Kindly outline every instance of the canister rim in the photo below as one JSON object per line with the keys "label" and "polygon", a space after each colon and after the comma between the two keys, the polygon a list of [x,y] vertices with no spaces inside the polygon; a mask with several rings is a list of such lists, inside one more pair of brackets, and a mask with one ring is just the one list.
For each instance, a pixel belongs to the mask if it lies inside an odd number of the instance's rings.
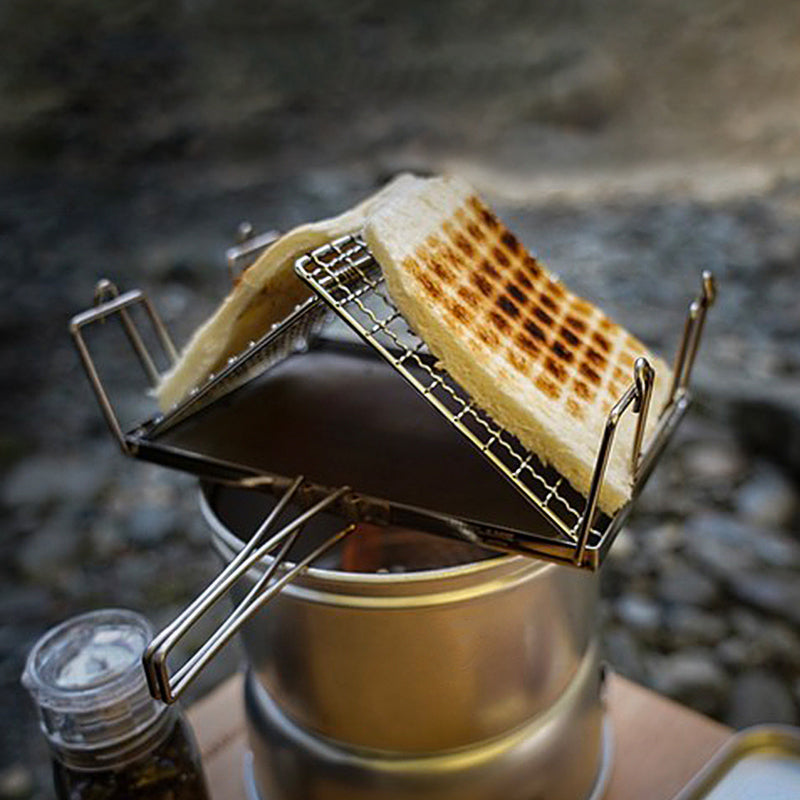
{"label": "canister rim", "polygon": [[[484,580],[488,577],[505,577],[522,571],[527,575],[557,568],[556,564],[539,561],[518,555],[497,555],[499,556],[452,566],[416,570],[402,573],[376,573],[350,572],[310,566],[305,573],[294,581],[299,585],[310,585],[328,588],[339,586],[347,590],[366,589],[370,587],[395,588],[399,590],[433,583],[458,582],[477,576]],[[229,560],[244,546],[244,542],[218,516],[205,492],[199,491],[202,515],[211,528],[213,544],[225,560]]]}

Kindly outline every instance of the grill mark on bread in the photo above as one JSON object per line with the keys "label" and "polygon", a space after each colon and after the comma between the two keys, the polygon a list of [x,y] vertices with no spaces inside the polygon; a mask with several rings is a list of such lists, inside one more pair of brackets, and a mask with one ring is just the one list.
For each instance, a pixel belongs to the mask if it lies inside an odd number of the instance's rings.
{"label": "grill mark on bread", "polygon": [[516,302],[523,306],[527,303],[527,298],[523,291],[515,284],[511,282],[506,284],[506,290]]}
{"label": "grill mark on bread", "polygon": [[542,274],[542,270],[536,259],[529,255],[526,255],[523,261],[525,267],[534,279],[538,279]]}
{"label": "grill mark on bread", "polygon": [[433,282],[428,274],[422,270],[419,263],[413,257],[409,257],[404,260],[404,266],[407,270],[417,281],[426,293],[433,299],[438,301],[441,297],[442,293],[438,286]]}
{"label": "grill mark on bread", "polygon": [[507,315],[513,318],[518,317],[520,313],[519,308],[505,295],[500,295],[495,304]]}
{"label": "grill mark on bread", "polygon": [[586,333],[586,323],[576,317],[571,315],[565,317],[565,323],[571,327],[576,333],[581,334]]}
{"label": "grill mark on bread", "polygon": [[505,230],[502,234],[500,238],[505,247],[514,255],[516,255],[520,248],[520,243],[511,231]]}
{"label": "grill mark on bread", "polygon": [[498,379],[516,374],[532,380],[532,386],[552,400],[560,400],[560,408],[575,419],[584,419],[592,404],[606,415],[627,384],[625,368],[632,367],[637,342],[592,306],[570,293],[537,262],[491,212],[473,198],[439,228],[446,238],[432,234],[405,264],[423,290],[458,327],[469,330],[467,346],[477,354],[485,350],[503,357],[496,367]]}
{"label": "grill mark on bread", "polygon": [[591,391],[587,384],[581,381],[577,380],[573,384],[577,395],[586,402],[593,400],[595,396],[595,392]]}
{"label": "grill mark on bread", "polygon": [[418,248],[418,252],[422,257],[430,252],[438,252],[442,246],[442,242],[436,234],[430,234],[426,239],[422,246]]}
{"label": "grill mark on bread", "polygon": [[539,375],[535,381],[535,386],[552,399],[557,400],[560,396],[560,390],[557,384],[547,377],[543,375]]}
{"label": "grill mark on bread", "polygon": [[611,346],[609,342],[603,335],[596,331],[592,335],[593,341],[606,353],[610,353]]}
{"label": "grill mark on bread", "polygon": [[519,284],[525,289],[530,290],[533,288],[533,284],[521,269],[517,269],[514,274],[514,277]]}
{"label": "grill mark on bread", "polygon": [[563,345],[560,341],[556,339],[552,342],[551,348],[552,352],[559,358],[567,363],[571,363],[574,359],[574,354]]}
{"label": "grill mark on bread", "polygon": [[569,397],[566,402],[566,407],[569,414],[574,417],[578,419],[583,419],[585,415],[582,407],[578,404],[574,398]]}
{"label": "grill mark on bread", "polygon": [[587,358],[596,366],[602,368],[606,366],[607,361],[605,357],[591,347],[588,347],[586,353]]}
{"label": "grill mark on bread", "polygon": [[465,236],[458,234],[453,239],[454,243],[463,254],[469,258],[475,253],[475,249]]}
{"label": "grill mark on bread", "polygon": [[480,264],[480,268],[482,272],[491,278],[495,280],[499,280],[500,276],[498,272],[495,268],[487,259],[483,259]]}
{"label": "grill mark on bread", "polygon": [[492,349],[497,348],[500,344],[499,338],[495,332],[485,327],[482,326],[477,329],[478,338]]}
{"label": "grill mark on bread", "polygon": [[493,296],[493,289],[491,283],[483,276],[477,273],[472,273],[470,277],[471,280],[478,290],[487,298]]}
{"label": "grill mark on bread", "polygon": [[579,337],[574,334],[570,329],[562,325],[560,329],[560,334],[570,347],[576,347],[579,345],[580,341]]}
{"label": "grill mark on bread", "polygon": [[489,314],[490,319],[497,329],[504,333],[508,331],[510,327],[509,323],[504,316],[495,311],[491,311]]}
{"label": "grill mark on bread", "polygon": [[528,359],[523,358],[517,351],[510,347],[505,351],[509,361],[516,370],[523,375],[527,375],[530,363]]}
{"label": "grill mark on bread", "polygon": [[594,370],[586,362],[582,362],[579,367],[579,372],[595,385],[600,385],[601,381],[600,375]]}
{"label": "grill mark on bread", "polygon": [[429,296],[438,301],[442,296],[442,292],[428,276],[424,274],[420,274],[418,279],[422,286]]}
{"label": "grill mark on bread", "polygon": [[465,307],[456,301],[448,301],[448,308],[453,316],[462,324],[466,324],[470,322],[471,316]]}
{"label": "grill mark on bread", "polygon": [[510,261],[508,257],[503,250],[496,246],[492,250],[492,255],[495,262],[506,268],[510,265]]}
{"label": "grill mark on bread", "polygon": [[535,323],[529,319],[525,321],[524,326],[525,330],[536,340],[546,343],[547,342],[547,338],[541,328]]}
{"label": "grill mark on bread", "polygon": [[431,259],[430,266],[432,270],[442,282],[447,283],[452,283],[455,277],[452,272],[445,267],[438,259]]}
{"label": "grill mark on bread", "polygon": [[472,239],[479,243],[483,242],[486,238],[485,232],[481,229],[479,225],[474,222],[468,222],[467,225],[467,230],[470,235]]}
{"label": "grill mark on bread", "polygon": [[555,314],[559,313],[560,307],[550,296],[545,293],[540,293],[539,298],[540,302],[552,312]]}
{"label": "grill mark on bread", "polygon": [[546,312],[538,306],[534,306],[533,311],[534,315],[547,327],[552,327],[553,323],[552,317]]}
{"label": "grill mark on bread", "polygon": [[545,367],[562,385],[566,380],[567,376],[567,372],[564,366],[551,357],[547,357],[545,360]]}
{"label": "grill mark on bread", "polygon": [[422,262],[430,270],[435,273],[440,280],[446,283],[453,283],[456,279],[457,273],[447,267],[441,260],[447,257],[446,252],[440,240],[431,234],[426,241],[426,245],[431,249],[427,251],[426,247],[418,248],[415,254],[417,263]]}
{"label": "grill mark on bread", "polygon": [[482,221],[491,231],[496,231],[500,224],[496,216],[488,209],[481,204],[481,207],[479,213]]}
{"label": "grill mark on bread", "polygon": [[530,355],[536,357],[541,353],[540,348],[535,343],[535,341],[521,332],[517,334],[515,341],[518,345]]}
{"label": "grill mark on bread", "polygon": [[480,305],[480,298],[471,290],[465,286],[460,286],[457,291],[459,297],[475,310],[479,309]]}

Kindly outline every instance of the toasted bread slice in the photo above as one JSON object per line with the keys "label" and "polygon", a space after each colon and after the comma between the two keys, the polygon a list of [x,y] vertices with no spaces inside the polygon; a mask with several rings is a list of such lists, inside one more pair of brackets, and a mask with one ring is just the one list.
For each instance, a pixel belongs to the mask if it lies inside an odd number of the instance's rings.
{"label": "toasted bread slice", "polygon": [[215,313],[196,331],[173,367],[163,375],[155,393],[161,409],[167,411],[181,401],[189,392],[226,363],[228,359],[242,352],[251,341],[257,341],[310,295],[310,291],[294,272],[294,261],[301,255],[333,239],[360,230],[366,218],[384,199],[420,180],[410,175],[400,175],[380,190],[350,210],[336,217],[300,226],[285,234],[267,248],[255,263],[245,271]]}
{"label": "toasted bread slice", "polygon": [[[390,295],[407,321],[447,370],[482,408],[546,463],[550,464],[580,492],[587,495],[608,411],[631,383],[635,358],[646,356],[656,373],[645,443],[667,399],[671,378],[669,367],[597,308],[566,289],[520,243],[462,180],[436,178],[415,183],[379,206],[364,228],[365,240],[383,270]],[[631,454],[635,422],[632,414],[624,414],[617,434],[599,500],[601,509],[611,514],[630,498],[632,486]]]}

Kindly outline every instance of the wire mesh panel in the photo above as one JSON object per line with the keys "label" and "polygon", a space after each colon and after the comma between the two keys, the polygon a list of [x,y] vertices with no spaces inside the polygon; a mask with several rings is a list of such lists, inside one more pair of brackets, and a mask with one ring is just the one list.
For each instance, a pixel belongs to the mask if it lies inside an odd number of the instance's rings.
{"label": "wire mesh panel", "polygon": [[309,298],[288,317],[258,341],[251,341],[246,349],[236,356],[231,357],[222,369],[207,378],[205,384],[192,390],[187,398],[156,422],[150,432],[151,437],[160,434],[219,398],[251,380],[294,353],[305,350],[313,337],[325,324],[330,313],[326,305],[314,296]]}
{"label": "wire mesh panel", "polygon": [[[558,535],[567,541],[575,541],[586,502],[555,470],[546,466],[511,434],[496,423],[472,401],[468,394],[438,365],[421,338],[414,334],[388,294],[379,266],[360,237],[349,235],[316,250],[299,260],[296,265],[297,272],[352,328],[376,350],[423,396],[485,456],[526,499],[548,517]],[[611,521],[606,515],[598,515],[589,538],[589,546],[597,545]]]}

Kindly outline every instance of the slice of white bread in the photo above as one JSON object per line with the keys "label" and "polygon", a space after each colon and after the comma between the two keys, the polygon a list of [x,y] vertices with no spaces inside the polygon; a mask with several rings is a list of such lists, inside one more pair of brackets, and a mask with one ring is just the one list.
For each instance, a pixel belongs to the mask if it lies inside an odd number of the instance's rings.
{"label": "slice of white bread", "polygon": [[243,272],[235,286],[212,316],[196,331],[173,367],[162,376],[154,392],[162,411],[167,411],[186,397],[193,388],[200,385],[209,375],[225,365],[229,358],[242,352],[251,341],[257,341],[310,295],[310,291],[294,272],[294,262],[300,256],[331,240],[360,230],[369,214],[385,199],[421,180],[410,175],[400,175],[355,207],[338,216],[297,227],[282,236],[267,248],[253,265]]}
{"label": "slice of white bread", "polygon": [[[635,358],[647,356],[656,373],[645,444],[668,397],[671,376],[669,366],[591,304],[573,294],[543,268],[462,180],[444,177],[415,182],[380,205],[363,229],[366,242],[383,270],[390,295],[410,326],[475,402],[547,464],[551,465],[585,496],[588,492],[607,414],[632,381]],[[622,416],[599,500],[601,509],[611,514],[630,498],[632,487],[631,457],[635,418],[631,411]]]}

